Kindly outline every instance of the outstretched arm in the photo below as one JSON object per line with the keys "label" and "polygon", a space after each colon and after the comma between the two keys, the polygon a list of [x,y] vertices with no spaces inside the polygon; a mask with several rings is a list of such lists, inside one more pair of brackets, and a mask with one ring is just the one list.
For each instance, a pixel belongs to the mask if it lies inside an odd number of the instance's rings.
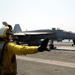
{"label": "outstretched arm", "polygon": [[36,53],[38,52],[49,51],[47,48],[47,44],[49,40],[48,38],[44,40],[40,46],[27,46],[17,45],[12,43],[8,43],[7,46],[9,50],[10,51],[15,54],[18,55],[23,55]]}

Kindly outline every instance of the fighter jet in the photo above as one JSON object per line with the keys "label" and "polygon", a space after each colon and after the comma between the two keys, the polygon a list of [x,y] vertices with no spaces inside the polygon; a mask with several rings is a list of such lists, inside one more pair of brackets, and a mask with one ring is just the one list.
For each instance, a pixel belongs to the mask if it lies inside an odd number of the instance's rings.
{"label": "fighter jet", "polygon": [[13,34],[17,37],[18,37],[18,38],[17,42],[19,39],[19,42],[25,42],[29,45],[39,45],[41,43],[41,39],[49,38],[50,40],[50,48],[53,49],[57,47],[54,47],[54,41],[58,41],[58,42],[66,39],[71,40],[73,40],[73,42],[72,46],[75,45],[75,33],[74,33],[70,31],[68,31],[62,30],[58,28],[56,29],[57,28],[54,28],[50,29],[44,29],[38,30],[28,31],[24,31]]}

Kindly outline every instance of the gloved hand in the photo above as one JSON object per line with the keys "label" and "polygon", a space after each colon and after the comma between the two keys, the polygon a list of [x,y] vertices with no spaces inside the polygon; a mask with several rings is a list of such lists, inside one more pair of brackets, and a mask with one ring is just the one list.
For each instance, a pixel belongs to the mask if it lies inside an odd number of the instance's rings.
{"label": "gloved hand", "polygon": [[39,52],[47,51],[51,51],[47,49],[47,45],[49,40],[47,37],[41,44],[41,45],[38,49]]}

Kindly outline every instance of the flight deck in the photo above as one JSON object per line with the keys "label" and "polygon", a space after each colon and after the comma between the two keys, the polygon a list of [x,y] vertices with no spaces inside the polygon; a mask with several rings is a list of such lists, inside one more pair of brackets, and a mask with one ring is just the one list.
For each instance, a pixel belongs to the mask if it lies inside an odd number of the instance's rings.
{"label": "flight deck", "polygon": [[66,43],[58,42],[60,43],[55,43],[55,45],[57,48],[58,49],[54,49],[49,52],[46,51],[42,52],[41,52],[34,54],[23,56],[17,56],[17,61],[18,65],[17,63],[18,70],[18,74],[16,75],[75,75],[75,46],[70,46],[73,44],[71,43]]}

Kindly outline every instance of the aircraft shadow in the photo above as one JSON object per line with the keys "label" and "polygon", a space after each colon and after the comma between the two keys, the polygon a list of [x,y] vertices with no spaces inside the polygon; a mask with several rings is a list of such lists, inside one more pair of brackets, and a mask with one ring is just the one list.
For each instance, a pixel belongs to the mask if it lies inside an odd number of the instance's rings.
{"label": "aircraft shadow", "polygon": [[75,51],[75,50],[69,49],[52,49],[50,50],[54,50],[65,51]]}

